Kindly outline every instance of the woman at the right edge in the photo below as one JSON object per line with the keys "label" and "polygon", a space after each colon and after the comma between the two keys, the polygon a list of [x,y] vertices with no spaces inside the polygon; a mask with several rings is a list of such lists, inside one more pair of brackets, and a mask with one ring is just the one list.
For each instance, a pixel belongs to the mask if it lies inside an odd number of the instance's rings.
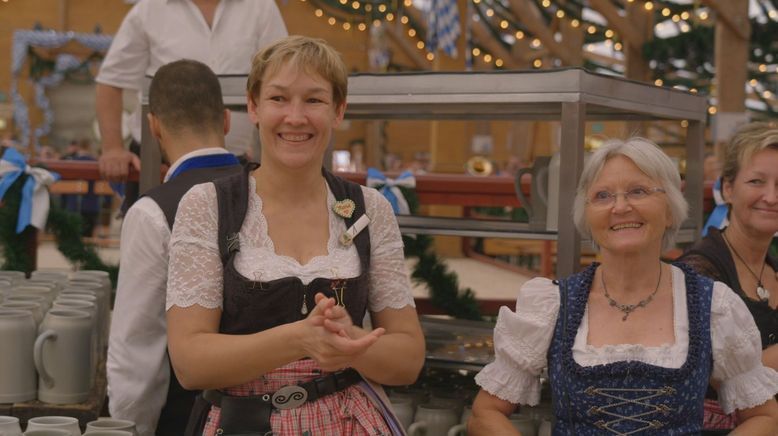
{"label": "woman at the right edge", "polygon": [[[749,124],[739,129],[725,148],[722,176],[722,194],[728,206],[729,225],[722,230],[711,228],[708,234],[679,259],[701,273],[726,284],[743,300],[753,316],[761,335],[762,359],[765,365],[778,370],[778,308],[778,259],[768,255],[768,249],[778,229],[778,125],[761,122]],[[709,434],[724,434],[737,424],[737,416],[724,414],[715,398],[715,392],[710,389],[705,410],[705,428]]]}

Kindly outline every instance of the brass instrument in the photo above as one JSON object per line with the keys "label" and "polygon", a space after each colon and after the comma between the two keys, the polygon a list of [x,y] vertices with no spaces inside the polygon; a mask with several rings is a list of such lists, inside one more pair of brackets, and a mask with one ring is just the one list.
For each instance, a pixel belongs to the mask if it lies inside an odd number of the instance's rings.
{"label": "brass instrument", "polygon": [[466,161],[465,168],[468,174],[475,176],[487,176],[491,175],[494,171],[494,166],[492,162],[487,158],[483,156],[474,156]]}

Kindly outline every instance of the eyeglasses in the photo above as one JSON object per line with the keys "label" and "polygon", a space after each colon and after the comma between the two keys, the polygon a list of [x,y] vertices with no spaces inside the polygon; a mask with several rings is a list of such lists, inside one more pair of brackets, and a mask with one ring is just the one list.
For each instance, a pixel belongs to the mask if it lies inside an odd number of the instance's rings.
{"label": "eyeglasses", "polygon": [[608,191],[599,191],[595,193],[589,198],[587,199],[587,203],[596,207],[609,207],[614,205],[618,196],[623,195],[626,201],[631,204],[638,203],[656,193],[663,193],[667,192],[663,188],[655,187],[653,188],[637,187],[624,192],[618,192],[612,193]]}

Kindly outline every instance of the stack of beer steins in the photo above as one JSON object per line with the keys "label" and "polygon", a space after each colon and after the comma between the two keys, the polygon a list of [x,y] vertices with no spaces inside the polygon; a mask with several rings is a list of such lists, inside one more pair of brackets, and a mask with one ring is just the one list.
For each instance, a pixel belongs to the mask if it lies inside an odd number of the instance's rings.
{"label": "stack of beer steins", "polygon": [[[24,273],[15,271],[0,271],[0,343],[4,349],[0,356],[0,403],[18,403],[36,400],[52,404],[77,404],[88,400],[94,386],[98,364],[104,360],[110,322],[111,282],[107,272],[85,270],[73,272],[50,270],[37,270],[27,279]],[[46,416],[29,419],[28,431],[49,431],[51,426],[60,426],[76,418]],[[0,436],[21,434],[5,428],[6,424],[13,427],[13,417],[0,417]],[[102,423],[94,428],[102,431],[107,423]]]}
{"label": "stack of beer steins", "polygon": [[[0,436],[82,436],[81,429],[77,418],[64,416],[45,416],[28,419],[26,430],[22,432],[19,418],[7,416],[0,416]],[[109,418],[103,418],[86,423],[86,429],[83,435],[96,436],[138,436],[135,425],[132,421]]]}

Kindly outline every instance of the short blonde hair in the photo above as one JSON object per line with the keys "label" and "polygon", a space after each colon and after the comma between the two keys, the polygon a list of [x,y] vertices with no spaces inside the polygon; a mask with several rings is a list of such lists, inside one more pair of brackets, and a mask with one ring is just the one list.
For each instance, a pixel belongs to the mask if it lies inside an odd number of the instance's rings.
{"label": "short blonde hair", "polygon": [[[591,231],[585,217],[585,211],[587,196],[587,192],[599,175],[606,162],[617,156],[623,156],[629,159],[644,173],[653,180],[660,184],[664,190],[667,203],[671,213],[672,221],[671,226],[664,232],[662,249],[667,250],[674,246],[676,236],[683,222],[688,217],[688,205],[681,191],[681,179],[676,166],[670,158],[655,144],[648,139],[637,137],[633,137],[626,140],[614,139],[608,141],[589,156],[585,165],[579,182],[573,207],[573,216],[575,225],[581,235],[585,238],[591,238]],[[595,240],[591,242],[597,247]]]}
{"label": "short blonde hair", "polygon": [[735,134],[725,147],[724,152],[724,161],[722,169],[722,179],[726,182],[732,183],[737,176],[744,163],[748,162],[753,155],[758,152],[769,148],[778,150],[778,125],[771,122],[754,122],[742,126]]}
{"label": "short blonde hair", "polygon": [[257,53],[253,59],[247,82],[247,91],[252,101],[260,92],[263,78],[278,72],[284,65],[291,65],[305,72],[317,74],[332,84],[333,92],[333,100],[336,106],[345,103],[347,94],[348,74],[346,66],[337,51],[321,39],[297,35],[293,35],[281,39]]}

